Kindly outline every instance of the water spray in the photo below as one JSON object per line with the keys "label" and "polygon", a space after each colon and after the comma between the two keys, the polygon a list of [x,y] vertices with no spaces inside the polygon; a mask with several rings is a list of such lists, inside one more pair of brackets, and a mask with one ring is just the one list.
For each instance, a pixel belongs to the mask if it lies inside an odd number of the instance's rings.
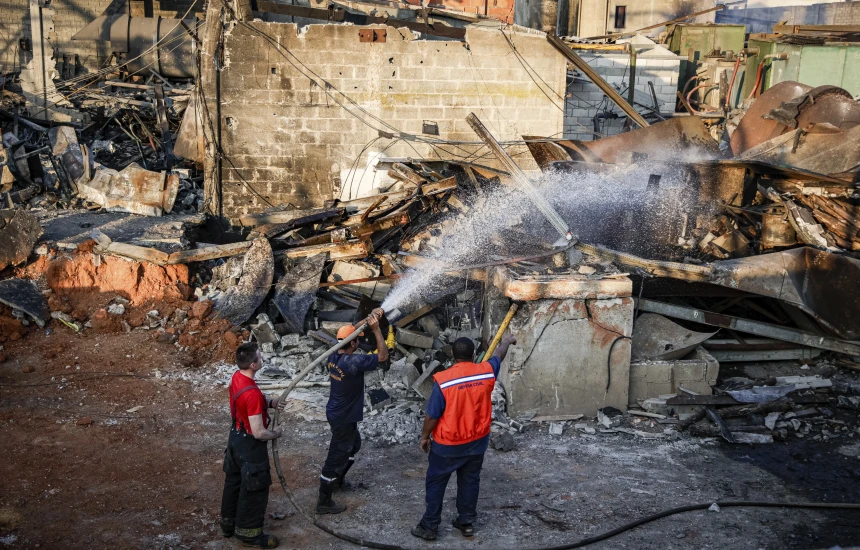
{"label": "water spray", "polygon": [[470,113],[466,120],[475,132],[495,154],[508,171],[514,181],[560,234],[561,238],[553,244],[557,247],[564,246],[574,241],[574,237],[568,225],[537,189],[532,185],[529,179],[509,155],[504,150],[474,113]]}

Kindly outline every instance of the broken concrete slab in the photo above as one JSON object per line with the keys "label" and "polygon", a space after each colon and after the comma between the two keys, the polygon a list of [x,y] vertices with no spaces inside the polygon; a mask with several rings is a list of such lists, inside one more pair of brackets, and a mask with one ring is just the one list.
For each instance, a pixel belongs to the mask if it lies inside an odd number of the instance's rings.
{"label": "broken concrete slab", "polygon": [[413,390],[414,390],[425,399],[429,399],[432,389],[434,381],[432,377],[442,366],[438,361],[432,361],[426,365],[423,371],[416,381],[411,386]]}
{"label": "broken concrete slab", "polygon": [[406,329],[399,329],[396,334],[396,342],[402,345],[426,349],[431,349],[434,345],[434,338],[428,334],[423,333]]}
{"label": "broken concrete slab", "polygon": [[271,289],[274,275],[274,259],[272,249],[267,239],[257,239],[245,255],[243,266],[243,274],[237,284],[215,298],[215,311],[222,317],[237,325],[241,324],[247,321],[262,302]]}
{"label": "broken concrete slab", "polygon": [[29,256],[42,233],[42,229],[37,219],[29,213],[20,209],[0,210],[0,271],[10,265],[16,266],[25,262]]}
{"label": "broken concrete slab", "polygon": [[646,312],[641,314],[636,320],[632,336],[631,362],[640,362],[654,360],[668,360],[679,359],[687,355],[697,346],[715,335],[717,331],[704,333],[690,330],[661,315]]}
{"label": "broken concrete slab", "polygon": [[682,359],[667,361],[654,361],[631,363],[630,370],[629,405],[634,405],[638,402],[660,397],[661,395],[677,393],[682,388],[704,395],[711,395],[719,373],[719,364],[702,346],[698,346],[694,351]]}
{"label": "broken concrete slab", "polygon": [[42,295],[34,283],[30,281],[17,278],[13,278],[0,281],[0,302],[14,309],[22,311],[31,317],[39,327],[44,327],[47,321],[50,317],[50,312]]}
{"label": "broken concrete slab", "polygon": [[628,404],[630,340],[626,337],[632,329],[633,301],[627,297],[600,299],[563,299],[526,302],[520,307],[510,323],[510,333],[517,338],[517,344],[511,347],[502,367],[500,379],[505,388],[509,415],[516,416],[533,410],[539,415],[581,414],[595,416],[599,407],[611,406],[625,411]]}
{"label": "broken concrete slab", "polygon": [[284,318],[284,323],[288,332],[303,334],[305,318],[315,296],[326,260],[326,254],[318,254],[293,260],[283,276],[277,283],[273,300],[278,310]]}

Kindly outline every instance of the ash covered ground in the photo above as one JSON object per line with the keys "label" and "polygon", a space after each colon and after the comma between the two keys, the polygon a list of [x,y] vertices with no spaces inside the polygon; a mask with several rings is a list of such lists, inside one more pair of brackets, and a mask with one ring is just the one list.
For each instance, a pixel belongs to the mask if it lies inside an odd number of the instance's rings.
{"label": "ash covered ground", "polygon": [[[6,345],[11,358],[0,367],[0,421],[6,458],[0,466],[0,539],[8,548],[233,548],[236,543],[220,538],[216,524],[222,480],[221,464],[229,417],[224,381],[231,371],[229,365],[195,367],[193,355],[141,333],[81,336],[62,330],[48,336],[37,330]],[[860,497],[860,436],[853,427],[826,441],[797,436],[776,444],[728,446],[719,440],[669,434],[662,440],[649,440],[623,433],[601,433],[595,418],[566,423],[562,436],[550,436],[546,423],[532,423],[513,435],[517,449],[505,453],[491,449],[486,456],[475,540],[464,540],[447,524],[454,512],[454,481],[447,492],[442,537],[433,545],[416,540],[407,532],[422,514],[426,457],[417,449],[417,435],[408,434],[400,444],[381,437],[367,437],[352,479],[359,487],[338,497],[350,507],[346,513],[323,520],[337,530],[411,548],[535,548],[592,536],[642,516],[684,504],[723,500],[858,501]],[[718,512],[693,512],[664,519],[592,546],[596,548],[818,548],[860,541],[855,512],[725,508]],[[312,420],[317,403],[291,399],[281,451],[286,478],[304,507],[315,503],[318,473],[328,445],[328,424]],[[281,538],[283,548],[322,549],[353,547],[317,530],[295,513],[277,483],[272,487],[266,528]],[[643,431],[664,432],[646,419],[636,425]],[[373,427],[385,412],[369,417],[365,429]],[[795,365],[784,372],[818,372]],[[309,388],[303,392],[325,396],[326,390]]]}

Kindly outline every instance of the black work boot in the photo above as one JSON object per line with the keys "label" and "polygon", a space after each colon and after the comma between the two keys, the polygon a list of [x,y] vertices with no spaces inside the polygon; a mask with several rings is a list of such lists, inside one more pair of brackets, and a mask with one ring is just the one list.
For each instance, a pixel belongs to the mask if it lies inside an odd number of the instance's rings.
{"label": "black work boot", "polygon": [[275,548],[280,544],[276,536],[264,533],[261,528],[251,529],[235,528],[235,536],[243,546],[257,548]]}
{"label": "black work boot", "polygon": [[354,464],[355,461],[354,458],[350,458],[343,472],[338,477],[333,486],[334,490],[343,490],[348,491],[353,488],[351,484],[345,480],[345,476]]}
{"label": "black work boot", "polygon": [[316,506],[316,513],[321,515],[328,514],[339,514],[346,510],[346,506],[335,502],[332,498],[334,487],[337,480],[327,481],[321,478],[320,483],[319,495],[318,502]]}
{"label": "black work boot", "polygon": [[235,518],[221,518],[220,522],[220,526],[222,534],[225,538],[233,537],[235,529]]}
{"label": "black work boot", "polygon": [[474,536],[474,529],[473,524],[464,524],[460,523],[459,518],[455,518],[452,522],[453,527],[460,531],[463,536],[468,538]]}
{"label": "black work boot", "polygon": [[435,541],[437,537],[437,532],[429,530],[423,527],[420,522],[417,526],[411,529],[411,534],[416,537],[420,538],[427,541]]}

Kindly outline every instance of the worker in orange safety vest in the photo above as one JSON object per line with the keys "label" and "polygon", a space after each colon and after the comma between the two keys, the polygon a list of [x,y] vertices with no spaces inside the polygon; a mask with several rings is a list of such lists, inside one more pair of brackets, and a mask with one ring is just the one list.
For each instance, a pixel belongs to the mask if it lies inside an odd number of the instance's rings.
{"label": "worker in orange safety vest", "polygon": [[445,489],[452,474],[457,473],[457,504],[458,515],[451,524],[466,537],[473,537],[482,465],[489,442],[492,417],[492,391],[501,366],[510,345],[517,343],[513,336],[505,336],[491,359],[477,364],[473,362],[475,348],[472,339],[460,338],[453,343],[454,366],[434,375],[434,384],[426,406],[426,413],[419,447],[425,452],[429,452],[425,486],[426,511],[419,524],[410,531],[414,536],[427,540],[436,540],[441,517]]}

